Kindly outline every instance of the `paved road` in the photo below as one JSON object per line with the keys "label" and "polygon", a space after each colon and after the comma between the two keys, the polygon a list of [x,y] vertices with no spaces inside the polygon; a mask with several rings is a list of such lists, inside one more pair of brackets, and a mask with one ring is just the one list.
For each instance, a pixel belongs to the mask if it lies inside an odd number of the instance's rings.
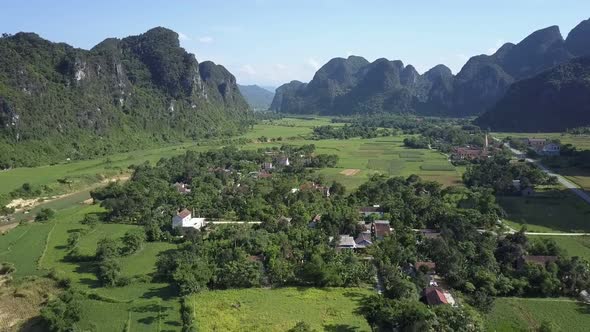
{"label": "paved road", "polygon": [[[551,176],[555,176],[561,184],[570,190],[579,197],[589,204],[590,204],[590,196],[586,192],[582,190],[576,185],[562,176],[553,172],[548,168],[541,164],[536,160],[531,159],[526,157],[526,162],[533,163],[546,173]],[[506,144],[514,154],[519,155],[524,155],[524,153],[518,150],[511,147],[506,142]]]}

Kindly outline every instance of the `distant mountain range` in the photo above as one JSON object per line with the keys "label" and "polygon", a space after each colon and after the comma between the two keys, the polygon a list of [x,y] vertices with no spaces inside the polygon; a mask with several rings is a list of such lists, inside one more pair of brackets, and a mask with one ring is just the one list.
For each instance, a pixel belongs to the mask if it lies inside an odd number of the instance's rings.
{"label": "distant mountain range", "polygon": [[207,61],[199,64],[194,55],[186,52],[179,44],[178,33],[158,26],[140,35],[120,39],[108,38],[89,50],[78,49],[63,43],[53,43],[33,33],[18,33],[14,35],[3,35],[0,39],[0,168],[45,163],[58,160],[85,158],[117,151],[126,151],[154,144],[190,139],[214,137],[238,132],[251,111],[239,90],[234,76],[222,66]]}
{"label": "distant mountain range", "polygon": [[552,132],[558,132],[570,128],[590,125],[590,56],[573,59],[567,63],[548,70],[534,77],[514,83],[503,98],[489,111],[485,113],[474,122],[480,126],[497,131]]}
{"label": "distant mountain range", "polygon": [[274,97],[274,93],[265,88],[261,87],[257,85],[238,85],[239,90],[246,100],[252,109],[257,110],[268,110]]}
{"label": "distant mountain range", "polygon": [[424,115],[467,116],[482,114],[502,98],[514,82],[532,77],[557,65],[565,63],[578,56],[590,54],[590,20],[586,20],[573,29],[565,41],[556,25],[532,33],[518,44],[506,43],[492,55],[480,55],[470,58],[457,75],[453,75],[450,69],[443,65],[439,65],[420,75],[412,65],[405,65],[400,61],[390,61],[386,59],[379,59],[371,63],[361,57],[336,58],[331,60],[319,69],[309,83],[294,81],[278,87],[271,106],[272,110],[286,113],[311,114],[359,114],[380,112],[403,113],[412,113]]}

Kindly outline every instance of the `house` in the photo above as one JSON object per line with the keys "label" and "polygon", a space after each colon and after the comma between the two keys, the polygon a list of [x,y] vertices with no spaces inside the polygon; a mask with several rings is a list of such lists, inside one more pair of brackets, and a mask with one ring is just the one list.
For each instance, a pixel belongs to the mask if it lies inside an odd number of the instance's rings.
{"label": "house", "polygon": [[205,218],[193,218],[192,213],[186,208],[176,214],[172,219],[172,228],[190,228],[199,229],[203,227],[206,223]]}
{"label": "house", "polygon": [[367,232],[362,232],[364,233],[360,233],[358,237],[355,240],[356,248],[362,249],[371,246],[373,243],[371,238],[371,234]]}
{"label": "house", "polygon": [[177,182],[173,184],[173,187],[181,194],[186,194],[191,192],[191,191],[185,183],[179,182]]}
{"label": "house", "polygon": [[277,161],[279,165],[285,167],[290,165],[290,162],[288,157],[282,157],[277,160]]}
{"label": "house", "polygon": [[531,255],[526,255],[521,257],[521,258],[517,260],[517,269],[523,269],[526,264],[534,264],[539,265],[545,267],[548,263],[552,263],[556,261],[557,261],[558,257],[557,256],[553,256]]}
{"label": "house", "polygon": [[264,162],[262,166],[263,169],[266,170],[270,170],[274,168],[273,163],[271,162]]}
{"label": "house", "polygon": [[391,233],[391,229],[389,223],[389,221],[385,220],[377,220],[372,223],[371,228],[371,232],[376,239],[381,240],[386,236],[389,236]]}
{"label": "house", "polygon": [[360,208],[358,213],[365,217],[372,215],[376,215],[381,218],[382,218],[384,214],[383,211],[379,205],[372,205],[374,206],[369,206]]}
{"label": "house", "polygon": [[487,157],[487,151],[483,149],[470,148],[460,147],[455,147],[457,148],[453,148],[452,155],[452,159],[455,160],[472,160],[479,159]]}
{"label": "house", "polygon": [[[339,241],[337,245],[336,246],[337,249],[354,249],[356,248],[356,244],[354,238],[349,235],[343,234],[339,236]],[[334,240],[333,236],[328,238],[330,242]]]}
{"label": "house", "polygon": [[317,213],[308,225],[309,228],[313,228],[317,227],[317,226],[321,220],[321,215]]}
{"label": "house", "polygon": [[549,144],[545,144],[540,151],[538,151],[539,154],[547,156],[559,156],[560,154],[560,147],[558,144],[554,143],[547,143]]}
{"label": "house", "polygon": [[455,305],[455,301],[452,295],[448,291],[443,289],[439,287],[428,287],[423,290],[421,300],[428,305],[433,306],[445,304]]}
{"label": "house", "polygon": [[316,184],[317,183],[311,182],[306,182],[300,186],[300,190],[303,191],[316,190],[321,192],[323,196],[328,197],[330,197],[330,187]]}
{"label": "house", "polygon": [[542,150],[543,146],[545,146],[547,140],[546,139],[530,138],[524,138],[523,141],[527,146],[528,147],[536,151],[538,151]]}

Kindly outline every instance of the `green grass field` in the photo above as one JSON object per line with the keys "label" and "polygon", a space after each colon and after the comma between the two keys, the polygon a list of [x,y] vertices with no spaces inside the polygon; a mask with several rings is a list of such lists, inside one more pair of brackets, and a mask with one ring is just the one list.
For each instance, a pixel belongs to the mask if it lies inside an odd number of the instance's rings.
{"label": "green grass field", "polygon": [[281,289],[248,289],[205,292],[191,296],[189,304],[192,306],[197,325],[202,331],[286,331],[291,328],[299,321],[304,321],[317,331],[370,331],[364,317],[354,314],[359,300],[364,296],[375,292],[368,289],[349,288],[339,289],[289,288]]}
{"label": "green grass field", "polygon": [[551,239],[555,241],[559,247],[565,250],[567,256],[578,256],[590,261],[590,236],[528,236],[532,239],[541,238],[547,238]]}
{"label": "green grass field", "polygon": [[39,275],[44,273],[38,269],[38,262],[41,258],[45,249],[48,237],[55,225],[54,223],[33,223],[19,226],[7,233],[0,236],[0,262],[10,262],[15,265],[16,271],[13,276],[19,278],[30,275]]}
{"label": "green grass field", "polygon": [[[403,145],[404,136],[386,137],[365,140],[360,138],[347,140],[307,140],[314,127],[328,124],[337,126],[343,124],[332,124],[329,118],[320,117],[308,119],[290,118],[265,122],[255,125],[253,129],[240,137],[255,141],[262,136],[269,138],[284,138],[281,142],[264,143],[254,142],[244,145],[243,148],[254,149],[285,144],[299,145],[308,144],[316,144],[317,153],[329,153],[339,155],[340,161],[337,168],[320,170],[320,173],[325,175],[329,181],[336,180],[348,187],[355,187],[361,184],[373,173],[382,172],[391,175],[407,176],[413,174],[417,174],[429,180],[438,181],[445,185],[460,184],[461,168],[455,168],[447,161],[447,157],[435,151],[406,149]],[[89,186],[88,179],[100,175],[105,177],[117,175],[126,170],[131,164],[139,164],[147,161],[153,163],[160,159],[184,153],[188,150],[201,151],[222,147],[219,143],[205,142],[192,142],[166,147],[115,154],[110,156],[92,160],[76,161],[49,166],[30,168],[18,168],[0,172],[0,194],[5,194],[19,187],[24,183],[40,186],[45,185],[55,188],[56,193],[67,192],[68,188],[58,184],[57,180],[68,177],[80,182],[80,190],[82,185]],[[376,169],[369,168],[369,160],[379,160],[396,166]],[[360,169],[359,173],[353,176],[346,176],[339,173],[346,169]]]}
{"label": "green grass field", "polygon": [[590,306],[570,299],[560,298],[497,298],[492,312],[486,316],[486,326],[488,331],[496,331],[500,332],[505,331],[536,331],[540,324],[546,321],[551,322],[556,325],[559,329],[558,331],[587,331],[590,324]]}
{"label": "green grass field", "polygon": [[523,225],[527,224],[527,230],[531,232],[590,232],[590,206],[572,193],[566,190],[558,191],[540,192],[531,197],[511,196],[503,196],[497,197],[497,201],[507,214],[506,223],[517,230]]}

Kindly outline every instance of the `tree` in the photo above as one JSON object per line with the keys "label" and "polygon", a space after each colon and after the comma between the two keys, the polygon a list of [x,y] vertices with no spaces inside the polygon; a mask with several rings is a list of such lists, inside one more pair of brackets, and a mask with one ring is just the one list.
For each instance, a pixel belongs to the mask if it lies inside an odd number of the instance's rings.
{"label": "tree", "polygon": [[190,262],[181,263],[173,273],[172,277],[174,282],[177,286],[181,294],[188,294],[197,293],[207,288],[208,284],[213,278],[214,272],[210,264],[198,257],[194,262],[188,263]]}
{"label": "tree", "polygon": [[35,217],[35,221],[41,222],[43,221],[47,221],[51,219],[55,216],[55,211],[52,209],[48,208],[44,208],[40,210]]}
{"label": "tree", "polygon": [[116,286],[119,279],[121,275],[121,270],[120,263],[114,258],[106,258],[99,263],[97,276],[101,283],[105,286],[113,287]]}
{"label": "tree", "polygon": [[146,233],[142,230],[131,230],[126,232],[122,240],[124,246],[124,250],[126,254],[131,254],[136,252],[142,248],[146,240]]}
{"label": "tree", "polygon": [[120,251],[119,246],[119,241],[114,239],[104,238],[98,242],[95,256],[97,261],[101,261],[118,256]]}
{"label": "tree", "polygon": [[458,307],[454,307],[446,305],[440,305],[433,308],[437,318],[437,326],[435,327],[436,331],[447,332],[475,332],[484,331],[484,324],[481,315],[476,311],[470,307],[465,305]]}
{"label": "tree", "polygon": [[57,298],[49,301],[45,307],[41,309],[41,316],[47,323],[50,330],[56,332],[68,332],[77,330],[76,324],[80,319],[80,310],[79,295],[71,291],[66,291]]}

